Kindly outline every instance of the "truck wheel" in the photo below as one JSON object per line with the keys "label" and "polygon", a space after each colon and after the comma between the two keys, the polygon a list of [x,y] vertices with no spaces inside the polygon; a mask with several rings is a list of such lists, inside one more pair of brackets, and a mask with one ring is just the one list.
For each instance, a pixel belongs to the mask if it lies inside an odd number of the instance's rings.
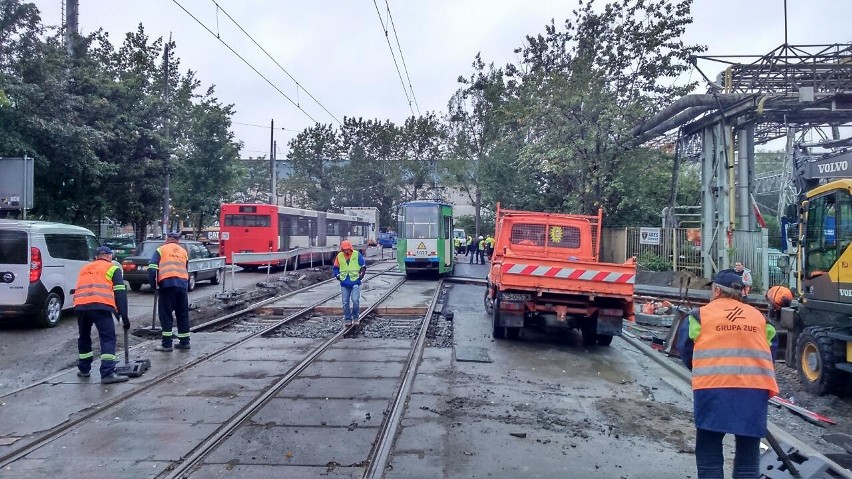
{"label": "truck wheel", "polygon": [[128,282],[129,286],[132,291],[138,291],[141,289],[142,285],[142,283],[136,282]]}
{"label": "truck wheel", "polygon": [[196,283],[196,275],[195,273],[191,273],[189,274],[188,283],[188,291],[192,291],[195,289]]}
{"label": "truck wheel", "polygon": [[799,336],[796,345],[796,361],[799,378],[805,390],[812,394],[823,395],[834,391],[839,384],[840,374],[835,367],[837,360],[834,354],[834,339],[828,336],[830,328],[812,326],[804,329]]}
{"label": "truck wheel", "polygon": [[586,347],[590,347],[596,344],[598,338],[597,331],[597,320],[596,316],[589,316],[583,320],[580,327],[582,336],[583,344]]}
{"label": "truck wheel", "polygon": [[48,328],[55,327],[60,320],[63,302],[61,297],[56,292],[50,292],[46,298],[42,309],[39,315],[39,325]]}
{"label": "truck wheel", "polygon": [[498,326],[499,322],[499,307],[498,299],[494,299],[492,307],[492,337],[496,339],[502,339],[505,337],[505,333],[506,327]]}
{"label": "truck wheel", "polygon": [[222,270],[218,269],[217,269],[215,274],[213,278],[211,278],[210,283],[214,285],[216,285],[220,284],[222,276]]}
{"label": "truck wheel", "polygon": [[613,340],[613,336],[611,335],[599,335],[601,334],[597,335],[597,344],[601,346],[609,346]]}
{"label": "truck wheel", "polygon": [[486,311],[488,315],[493,315],[493,301],[494,300],[489,297],[489,292],[491,291],[491,287],[487,287],[485,292],[484,299],[484,306]]}

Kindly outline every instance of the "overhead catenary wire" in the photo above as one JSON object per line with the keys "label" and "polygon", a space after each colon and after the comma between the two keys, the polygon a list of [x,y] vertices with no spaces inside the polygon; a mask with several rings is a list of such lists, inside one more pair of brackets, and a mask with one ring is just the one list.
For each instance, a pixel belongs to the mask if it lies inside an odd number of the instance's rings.
{"label": "overhead catenary wire", "polygon": [[342,124],[340,120],[332,113],[318,100],[301,84],[265,49],[260,44],[223,8],[219,4],[216,0],[211,0],[213,4],[227,16],[229,20],[235,24],[267,57],[297,85],[297,96],[299,87],[303,91],[332,118],[339,124]]}
{"label": "overhead catenary wire", "polygon": [[212,35],[216,38],[235,55],[241,60],[292,104],[314,122],[319,123],[317,120],[306,111],[296,102],[292,99],[258,70],[247,60],[238,53],[226,42],[218,35],[209,28],[194,15],[176,0],[171,0]]}
{"label": "overhead catenary wire", "polygon": [[417,113],[420,114],[419,104],[418,104],[411,81],[402,49],[397,33],[389,5],[388,0],[385,0],[389,22],[392,28],[400,56],[408,83],[408,87],[411,93],[411,98],[413,99],[415,107],[417,108]]}
{"label": "overhead catenary wire", "polygon": [[376,0],[373,0],[374,5],[388,45],[396,69],[407,101],[412,114],[413,115],[415,114],[410,95],[404,81],[394,52],[389,37],[389,33],[387,29]]}

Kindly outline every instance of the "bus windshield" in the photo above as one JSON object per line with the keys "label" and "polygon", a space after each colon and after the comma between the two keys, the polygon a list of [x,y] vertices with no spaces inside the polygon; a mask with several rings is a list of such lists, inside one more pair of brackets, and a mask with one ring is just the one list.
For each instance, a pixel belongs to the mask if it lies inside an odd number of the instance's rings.
{"label": "bus windshield", "polygon": [[406,237],[410,239],[422,239],[437,238],[438,234],[438,228],[439,206],[407,206],[405,210],[405,217]]}

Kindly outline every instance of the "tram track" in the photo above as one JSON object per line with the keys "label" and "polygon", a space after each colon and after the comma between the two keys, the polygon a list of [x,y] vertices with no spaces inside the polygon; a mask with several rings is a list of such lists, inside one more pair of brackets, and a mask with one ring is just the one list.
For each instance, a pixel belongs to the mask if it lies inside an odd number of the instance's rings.
{"label": "tram track", "polygon": [[[321,344],[312,350],[282,377],[242,409],[205,441],[197,447],[179,463],[170,466],[170,470],[157,477],[163,479],[174,479],[191,477],[199,467],[204,465],[204,460],[216,452],[223,445],[224,441],[238,436],[238,430],[255,416],[289,385],[303,374],[307,368],[314,364],[334,345],[355,331],[356,327],[347,328],[323,340]],[[410,390],[418,363],[422,355],[430,319],[435,309],[443,282],[439,281],[429,307],[420,322],[418,337],[408,355],[398,388],[393,397],[389,398],[390,405],[382,414],[383,419],[379,434],[363,464],[368,464],[368,471],[363,477],[379,477],[386,465],[397,428],[402,418],[405,406],[405,400]],[[359,315],[362,323],[386,299],[405,283],[403,279]],[[248,445],[229,444],[231,449],[244,450]],[[240,462],[235,459],[228,462]],[[332,431],[335,426],[328,426]]]}
{"label": "tram track", "polygon": [[[145,382],[133,383],[134,388],[76,413],[71,413],[72,418],[55,426],[37,433],[29,440],[23,437],[16,438],[15,442],[21,441],[22,445],[11,448],[0,455],[0,468],[4,468],[22,458],[103,414],[105,414],[123,402],[147,392],[170,381],[184,373],[221,356],[256,338],[261,337],[291,322],[309,315],[319,306],[339,296],[340,292],[323,297],[308,306],[303,307],[257,331],[244,335],[225,345]],[[333,281],[329,280],[292,292],[260,301],[238,311],[230,313],[222,317],[193,327],[192,331],[202,331],[238,320],[245,315],[250,315],[259,308],[279,300],[290,297]],[[72,371],[70,369],[8,393],[0,397],[7,401],[15,395],[44,384]],[[373,279],[391,271],[393,267],[386,270],[370,275],[366,281]],[[388,295],[406,281],[404,278],[387,293]],[[344,335],[350,328],[346,328],[339,333]]]}

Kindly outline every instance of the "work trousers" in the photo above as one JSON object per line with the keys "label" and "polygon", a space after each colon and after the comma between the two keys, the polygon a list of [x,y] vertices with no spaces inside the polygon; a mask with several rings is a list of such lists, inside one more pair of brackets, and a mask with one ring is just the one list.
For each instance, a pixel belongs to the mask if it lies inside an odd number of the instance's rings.
{"label": "work trousers", "polygon": [[341,285],[341,292],[344,320],[346,322],[353,322],[359,318],[360,300],[360,284],[356,284],[351,286],[347,286]]}
{"label": "work trousers", "polygon": [[[696,434],[696,445],[695,450],[698,479],[724,479],[723,466],[724,462],[723,451],[723,439],[726,433],[697,429]],[[759,479],[760,475],[759,466],[760,453],[759,448],[760,438],[744,436],[735,436],[736,442],[733,476],[734,479]]]}
{"label": "work trousers", "polygon": [[[178,335],[177,336],[181,344],[189,344],[190,333],[188,293],[187,288],[177,287],[161,287],[158,291],[158,313],[162,330],[162,345],[166,347],[171,347],[173,340],[173,328],[175,317],[177,322]],[[174,311],[174,318],[172,314]]]}
{"label": "work trousers", "polygon": [[101,361],[100,366],[100,374],[102,378],[113,375],[115,367],[116,335],[112,312],[104,310],[76,310],[79,331],[78,342],[78,368],[81,372],[89,373],[94,359],[91,334],[93,324],[97,330],[100,342]]}

